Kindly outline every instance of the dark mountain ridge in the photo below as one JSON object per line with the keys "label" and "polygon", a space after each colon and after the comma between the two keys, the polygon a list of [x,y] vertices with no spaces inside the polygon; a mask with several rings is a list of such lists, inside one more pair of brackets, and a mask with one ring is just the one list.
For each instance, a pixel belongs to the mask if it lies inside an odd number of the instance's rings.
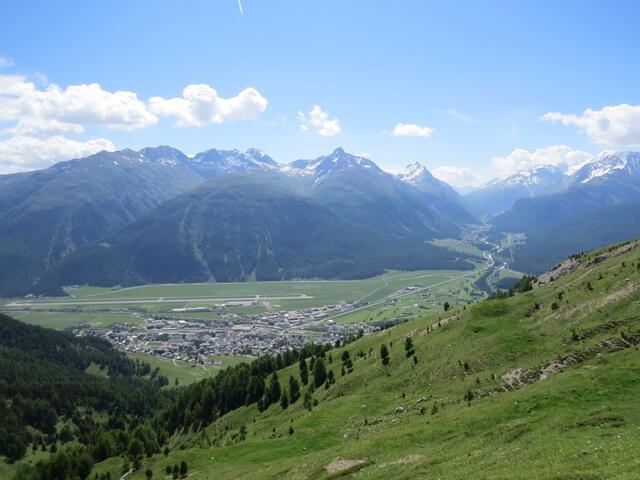
{"label": "dark mountain ridge", "polygon": [[467,267],[448,251],[425,244],[426,239],[459,236],[462,224],[475,221],[450,195],[426,192],[386,172],[364,157],[351,155],[340,149],[313,160],[298,160],[282,167],[261,150],[209,150],[190,157],[173,147],[161,146],[134,151],[102,152],[83,159],[62,162],[42,171],[0,177],[0,204],[3,208],[0,241],[3,245],[0,296],[61,293],[60,285],[80,283],[106,284],[151,282],[234,281],[257,279],[328,277],[352,278],[380,273],[383,268]]}
{"label": "dark mountain ridge", "polygon": [[202,177],[179,161],[161,156],[154,158],[129,150],[117,152],[102,152],[83,159],[62,162],[44,170],[0,177],[0,295],[9,296],[23,293],[36,285],[42,272],[79,248],[114,232],[148,212],[164,201],[192,188],[202,182]]}
{"label": "dark mountain ridge", "polygon": [[251,174],[231,175],[214,179],[189,192],[167,202],[140,220],[129,225],[115,235],[88,246],[67,259],[49,273],[47,281],[59,285],[80,283],[105,286],[150,283],[264,280],[275,280],[295,278],[360,278],[382,273],[384,268],[471,268],[468,264],[452,253],[415,241],[366,229],[341,218],[329,209],[287,188],[288,179],[276,173],[255,172]]}

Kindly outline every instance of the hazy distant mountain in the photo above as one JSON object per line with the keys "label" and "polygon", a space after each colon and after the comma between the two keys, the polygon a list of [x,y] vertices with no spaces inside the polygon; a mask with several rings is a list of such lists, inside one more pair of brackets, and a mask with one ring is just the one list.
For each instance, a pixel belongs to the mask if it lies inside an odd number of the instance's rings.
{"label": "hazy distant mountain", "polygon": [[567,178],[568,189],[556,194],[518,200],[511,210],[491,220],[498,230],[506,232],[524,232],[527,236],[527,243],[516,250],[516,268],[534,272],[540,272],[558,260],[573,253],[598,247],[602,245],[640,236],[640,153],[634,152],[602,153]]}
{"label": "hazy distant mountain", "polygon": [[286,186],[290,184],[281,174],[256,172],[252,174],[230,175],[207,182],[193,191],[166,202],[144,218],[128,226],[116,234],[81,250],[64,261],[49,274],[47,281],[57,284],[85,283],[103,285],[169,282],[268,280],[295,278],[350,278],[371,276],[382,272],[386,268],[467,268],[471,267],[449,251],[436,248],[422,242],[400,238],[393,232],[382,233],[361,227],[342,218],[312,199],[294,192]]}
{"label": "hazy distant mountain", "polygon": [[523,171],[510,176],[504,180],[496,179],[464,196],[464,204],[470,212],[480,216],[485,215],[494,215],[509,210],[517,200],[555,193],[566,188],[568,179],[563,169],[550,165],[543,165],[528,171]]}
{"label": "hazy distant mountain", "polygon": [[397,174],[398,178],[424,192],[434,195],[440,195],[456,201],[460,201],[461,197],[450,185],[434,177],[428,169],[419,163],[416,162],[407,166],[404,171]]}
{"label": "hazy distant mountain", "polygon": [[41,272],[80,247],[114,232],[151,210],[162,202],[194,187],[202,181],[201,177],[182,162],[182,157],[172,150],[163,151],[146,148],[147,155],[129,150],[114,152],[102,152],[83,159],[67,161],[39,171],[0,176],[0,296],[20,294],[36,285]]}

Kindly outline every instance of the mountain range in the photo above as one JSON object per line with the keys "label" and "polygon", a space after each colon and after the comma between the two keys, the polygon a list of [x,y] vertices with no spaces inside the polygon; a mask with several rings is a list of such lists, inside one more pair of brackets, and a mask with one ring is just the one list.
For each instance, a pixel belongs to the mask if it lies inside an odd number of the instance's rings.
{"label": "mountain range", "polygon": [[168,145],[133,151],[102,152],[85,158],[67,161],[39,171],[0,176],[0,295],[61,294],[61,286],[70,284],[119,285],[165,282],[270,280],[296,278],[358,278],[380,274],[384,269],[471,268],[466,254],[432,245],[432,239],[461,238],[466,226],[485,216],[497,235],[521,232],[527,239],[512,249],[513,268],[537,274],[566,255],[640,235],[640,154],[635,152],[604,152],[571,173],[560,167],[543,166],[493,182],[463,197],[416,162],[394,176],[369,159],[337,149],[318,158],[296,160],[283,166],[261,150],[208,150],[190,157]]}
{"label": "mountain range", "polygon": [[514,268],[534,273],[540,273],[550,265],[571,254],[595,248],[602,245],[640,236],[640,152],[623,152],[615,153],[605,152],[597,156],[565,179],[566,187],[562,190],[552,194],[516,200],[512,208],[490,220],[498,232],[520,232],[526,235],[526,242],[514,249]]}
{"label": "mountain range", "polygon": [[239,281],[255,279],[310,278],[351,278],[376,275],[386,268],[470,268],[463,255],[425,243],[428,239],[459,236],[463,224],[474,220],[445,185],[425,172],[419,188],[380,169],[373,161],[338,150],[316,159],[295,161],[283,166],[259,150],[210,150],[190,157],[173,148],[164,146],[135,151],[102,152],[87,158],[60,163],[41,171],[0,177],[0,205],[3,209],[0,295],[6,296],[60,292],[60,285],[80,283],[107,285],[173,281]]}
{"label": "mountain range", "polygon": [[491,216],[509,210],[517,200],[555,193],[567,187],[567,176],[561,168],[551,165],[541,165],[530,170],[518,172],[504,179],[495,179],[476,190],[471,192],[464,196],[464,205],[469,211],[478,216]]}

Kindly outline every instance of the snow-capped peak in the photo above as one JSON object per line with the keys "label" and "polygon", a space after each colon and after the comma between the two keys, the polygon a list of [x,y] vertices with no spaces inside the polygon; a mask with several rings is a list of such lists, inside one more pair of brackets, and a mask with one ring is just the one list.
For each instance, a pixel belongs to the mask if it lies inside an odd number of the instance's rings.
{"label": "snow-capped peak", "polygon": [[444,182],[434,177],[431,173],[425,166],[418,162],[415,162],[406,166],[405,170],[395,175],[397,179],[412,186],[425,193],[442,196],[457,200],[459,196],[451,186]]}
{"label": "snow-capped peak", "polygon": [[397,177],[406,183],[415,184],[426,178],[427,179],[432,179],[433,177],[427,168],[418,162],[413,163],[408,165],[407,166],[404,171],[401,172],[396,175]]}
{"label": "snow-capped peak", "polygon": [[593,157],[586,165],[585,165],[573,174],[571,178],[571,184],[585,184],[603,180],[611,175],[618,173],[622,174],[625,173],[631,176],[640,176],[640,153],[628,151],[619,152],[611,151],[605,151]]}
{"label": "snow-capped peak", "polygon": [[146,161],[151,161],[170,166],[176,166],[178,163],[187,161],[188,157],[182,152],[172,147],[164,145],[156,147],[148,147],[144,148],[138,152],[132,152],[132,154]]}
{"label": "snow-capped peak", "polygon": [[211,149],[197,154],[190,159],[190,164],[194,170],[207,178],[211,178],[230,173],[243,173],[253,170],[270,169],[276,169],[280,167],[271,157],[261,150],[250,148],[243,152],[236,149],[230,150],[223,150]]}
{"label": "snow-capped peak", "polygon": [[539,165],[529,170],[523,170],[503,179],[495,179],[491,181],[482,188],[509,188],[518,186],[529,187],[541,187],[555,185],[562,182],[566,176],[562,168],[554,165]]}
{"label": "snow-capped peak", "polygon": [[327,175],[338,172],[358,169],[362,169],[378,173],[383,171],[373,162],[362,156],[346,153],[343,149],[338,147],[331,154],[308,160],[296,160],[282,167],[282,171],[287,174],[292,175],[310,177],[315,177],[316,181]]}
{"label": "snow-capped peak", "polygon": [[270,156],[263,151],[255,148],[249,148],[242,155],[247,158],[253,161],[264,165],[270,168],[278,167],[278,164]]}

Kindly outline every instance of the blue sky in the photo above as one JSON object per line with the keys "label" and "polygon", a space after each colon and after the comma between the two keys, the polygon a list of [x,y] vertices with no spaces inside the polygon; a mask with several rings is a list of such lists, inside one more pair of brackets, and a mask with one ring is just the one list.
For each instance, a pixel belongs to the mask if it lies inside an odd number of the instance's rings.
{"label": "blue sky", "polygon": [[[244,15],[240,15],[237,0],[181,1],[40,2],[25,0],[0,5],[0,157],[0,173],[39,168],[65,157],[107,145],[116,148],[169,144],[191,154],[210,148],[261,148],[281,162],[318,156],[340,146],[351,152],[364,154],[392,171],[417,160],[458,186],[510,173],[526,164],[555,163],[611,148],[629,148],[640,143],[640,101],[637,23],[640,13],[639,2],[551,1],[512,2],[346,1],[243,0]],[[201,85],[192,92],[201,104],[182,93],[188,85]],[[99,87],[69,91],[68,87],[95,84]],[[223,101],[211,100],[211,88]],[[113,97],[118,90],[132,94]]]}

